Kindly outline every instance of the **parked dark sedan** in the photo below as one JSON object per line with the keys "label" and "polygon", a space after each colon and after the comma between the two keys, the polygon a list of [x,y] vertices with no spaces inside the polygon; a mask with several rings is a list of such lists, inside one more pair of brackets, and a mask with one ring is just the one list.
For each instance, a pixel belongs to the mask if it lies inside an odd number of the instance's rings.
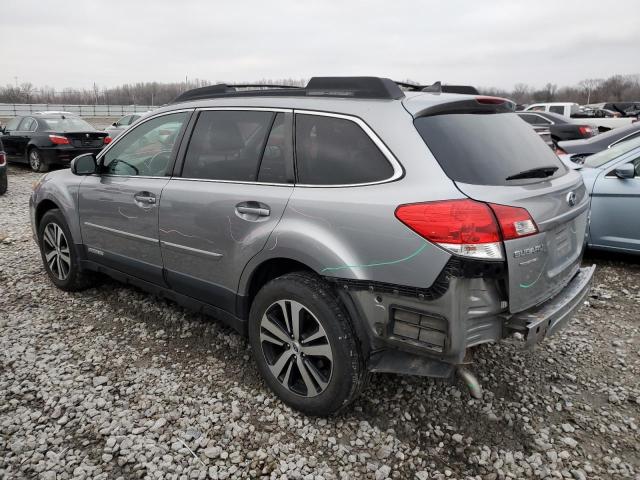
{"label": "parked dark sedan", "polygon": [[7,178],[7,167],[6,154],[5,154],[2,141],[0,139],[0,196],[6,192],[8,183]]}
{"label": "parked dark sedan", "polygon": [[46,172],[52,164],[68,165],[75,156],[85,153],[97,153],[111,140],[107,133],[99,131],[79,117],[65,113],[42,112],[27,116],[17,117],[13,119],[2,129],[0,138],[4,144],[7,160],[17,162],[28,163],[35,172]]}
{"label": "parked dark sedan", "polygon": [[561,141],[590,138],[598,133],[598,128],[588,123],[580,124],[572,122],[565,116],[559,114],[548,112],[529,111],[525,112],[516,112],[520,117],[536,129],[540,128],[549,130],[553,143],[556,144]]}
{"label": "parked dark sedan", "polygon": [[591,155],[609,148],[620,143],[631,139],[640,137],[640,122],[635,122],[628,126],[616,128],[588,139],[558,142],[556,153],[563,158],[579,164],[583,163],[585,158]]}

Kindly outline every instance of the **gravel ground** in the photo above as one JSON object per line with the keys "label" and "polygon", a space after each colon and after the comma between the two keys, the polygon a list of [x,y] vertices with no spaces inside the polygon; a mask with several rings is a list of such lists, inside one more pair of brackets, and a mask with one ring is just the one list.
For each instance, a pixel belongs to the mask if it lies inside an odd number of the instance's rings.
{"label": "gravel ground", "polygon": [[216,479],[246,477],[329,479],[336,478],[498,479],[514,478],[640,479],[640,259],[590,255],[586,261],[599,264],[592,297],[570,327],[532,352],[522,352],[507,344],[479,348],[473,368],[485,386],[483,400],[472,400],[460,384],[415,377],[376,375],[360,399],[348,411],[329,419],[308,418],[289,409],[273,396],[259,378],[245,340],[220,324],[142,292],[107,280],[98,288],[72,294],[56,290],[47,279],[29,228],[27,199],[36,176],[20,166],[9,167],[9,192],[0,199],[0,478],[115,478]]}

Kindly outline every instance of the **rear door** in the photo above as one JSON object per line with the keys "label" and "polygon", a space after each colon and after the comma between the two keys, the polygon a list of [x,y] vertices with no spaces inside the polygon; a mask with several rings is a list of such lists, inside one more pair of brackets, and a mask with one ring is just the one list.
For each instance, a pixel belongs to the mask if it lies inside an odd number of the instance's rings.
{"label": "rear door", "polygon": [[[636,149],[635,153],[607,168],[597,178],[593,188],[591,204],[590,239],[594,246],[612,247],[617,249],[640,252],[640,223],[638,219],[640,215],[640,157]],[[623,179],[616,176],[614,169],[626,163],[631,163],[635,169],[635,177]]]}
{"label": "rear door", "polygon": [[463,193],[475,200],[497,204],[525,208],[536,223],[540,233],[504,242],[508,273],[509,308],[514,313],[543,302],[560,291],[578,270],[582,253],[587,220],[588,198],[580,174],[567,169],[553,152],[513,113],[478,114],[470,113],[434,115],[415,119],[416,127],[445,172]]}
{"label": "rear door", "polygon": [[86,177],[79,189],[79,209],[82,237],[89,259],[150,282],[163,285],[162,260],[158,235],[158,208],[162,190],[169,180],[173,159],[189,115],[190,110],[155,116],[139,125],[120,138],[99,158],[100,174]]}
{"label": "rear door", "polygon": [[184,162],[176,167],[176,174],[165,187],[161,198],[159,226],[161,247],[167,281],[174,290],[212,304],[233,313],[236,306],[236,293],[241,272],[250,259],[261,250],[281,217],[293,190],[292,127],[292,113],[286,110],[212,109],[200,111],[184,155]]}

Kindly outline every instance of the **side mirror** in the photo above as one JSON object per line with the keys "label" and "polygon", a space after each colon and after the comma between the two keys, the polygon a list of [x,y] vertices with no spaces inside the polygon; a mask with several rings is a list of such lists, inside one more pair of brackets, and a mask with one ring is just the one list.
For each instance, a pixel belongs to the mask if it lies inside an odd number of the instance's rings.
{"label": "side mirror", "polygon": [[119,127],[118,126],[117,122],[113,122],[111,126],[115,127]]}
{"label": "side mirror", "polygon": [[97,163],[95,155],[92,153],[87,153],[78,156],[73,159],[70,166],[72,173],[76,175],[89,175],[97,173]]}
{"label": "side mirror", "polygon": [[635,169],[634,165],[630,163],[626,163],[617,167],[614,171],[615,175],[619,178],[624,179],[635,178]]}

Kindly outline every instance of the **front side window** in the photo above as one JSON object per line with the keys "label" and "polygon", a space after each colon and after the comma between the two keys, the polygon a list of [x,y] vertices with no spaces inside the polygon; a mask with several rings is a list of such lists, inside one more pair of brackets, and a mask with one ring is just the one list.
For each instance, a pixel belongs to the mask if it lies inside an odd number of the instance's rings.
{"label": "front side window", "polygon": [[[269,133],[276,117],[275,112],[263,111],[202,111],[199,116],[190,139],[183,166],[182,177],[196,179],[256,182],[258,178],[260,163],[264,152],[267,157],[280,155],[273,148],[266,152]],[[272,142],[271,148],[277,146]],[[274,163],[279,162],[274,158]]]}
{"label": "front side window", "polygon": [[296,161],[299,183],[311,185],[340,185],[369,183],[383,181],[391,178],[394,172],[392,166],[373,141],[356,122],[346,119],[327,116],[304,114],[296,114]]}
{"label": "front side window", "polygon": [[106,153],[102,160],[102,172],[107,174],[116,175],[141,176],[164,176],[167,172],[175,144],[183,125],[188,117],[189,112],[180,112],[156,117],[123,134],[123,138]]}
{"label": "front side window", "polygon": [[22,118],[23,117],[15,117],[9,121],[5,128],[5,131],[8,132],[17,130],[18,125],[19,125]]}
{"label": "front side window", "polygon": [[117,123],[117,126],[125,126],[129,125],[131,117],[129,116],[124,116],[126,117],[122,117]]}

